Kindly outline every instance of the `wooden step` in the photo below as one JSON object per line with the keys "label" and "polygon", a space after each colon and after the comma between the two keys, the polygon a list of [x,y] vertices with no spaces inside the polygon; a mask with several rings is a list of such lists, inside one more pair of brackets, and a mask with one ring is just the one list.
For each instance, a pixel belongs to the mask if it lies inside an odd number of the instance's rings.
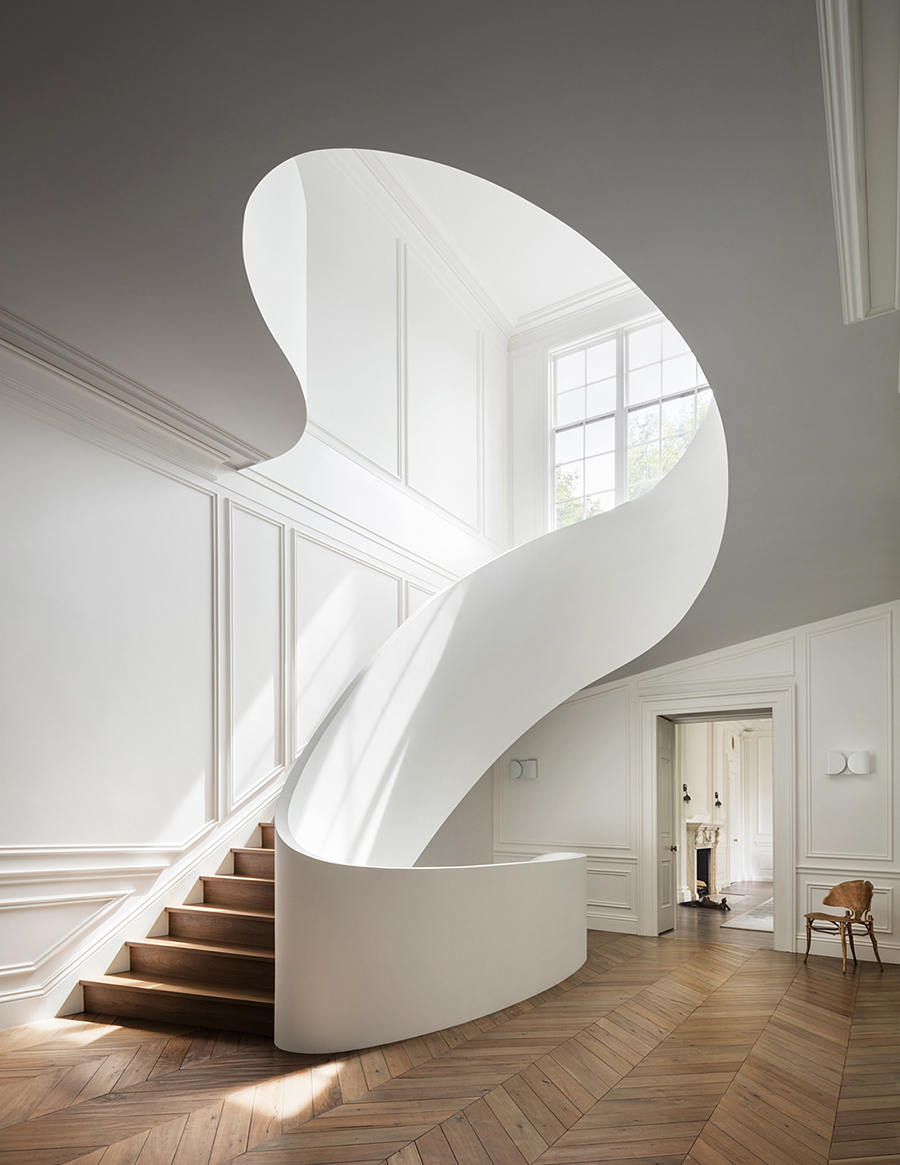
{"label": "wooden step", "polygon": [[274,849],[275,841],[275,828],[273,822],[265,823],[259,823],[261,834],[261,846],[264,848]]}
{"label": "wooden step", "polygon": [[131,971],[142,976],[218,983],[233,986],[245,986],[264,991],[274,990],[274,950],[257,947],[161,937],[128,942]]}
{"label": "wooden step", "polygon": [[238,910],[274,911],[274,879],[229,875],[205,875],[200,878],[203,888],[203,900],[205,904],[225,907]]}
{"label": "wooden step", "polygon": [[240,876],[273,879],[275,875],[274,860],[274,848],[256,848],[244,847],[242,848],[233,848],[231,852],[234,856],[234,874]]}
{"label": "wooden step", "polygon": [[274,1029],[274,990],[264,991],[247,987],[230,987],[222,984],[156,977],[132,972],[123,972],[83,982],[85,1010],[104,1014],[173,1023],[185,1023],[195,1027],[209,1027],[271,1035]]}
{"label": "wooden step", "polygon": [[204,904],[189,904],[184,906],[167,907],[169,935],[174,937],[218,943],[254,946],[272,949],[274,945],[274,911],[238,910]]}

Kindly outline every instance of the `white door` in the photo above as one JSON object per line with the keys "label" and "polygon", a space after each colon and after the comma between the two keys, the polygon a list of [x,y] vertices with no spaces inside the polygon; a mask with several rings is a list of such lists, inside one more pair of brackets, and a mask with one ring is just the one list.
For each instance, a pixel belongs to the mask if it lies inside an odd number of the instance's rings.
{"label": "white door", "polygon": [[675,928],[676,884],[676,856],[674,798],[674,766],[675,726],[673,722],[662,717],[657,717],[657,818],[658,840],[658,934]]}
{"label": "white door", "polygon": [[742,804],[743,800],[742,779],[742,769],[739,754],[730,750],[726,755],[728,776],[727,826],[728,832],[728,883],[745,880],[745,868],[743,842]]}

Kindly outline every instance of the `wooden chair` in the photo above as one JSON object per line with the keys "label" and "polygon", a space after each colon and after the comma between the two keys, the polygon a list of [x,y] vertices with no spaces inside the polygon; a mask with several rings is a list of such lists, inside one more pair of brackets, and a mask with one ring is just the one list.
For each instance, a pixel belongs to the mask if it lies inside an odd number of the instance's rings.
{"label": "wooden chair", "polygon": [[842,883],[832,888],[823,900],[823,905],[845,907],[845,914],[841,916],[820,912],[811,912],[806,914],[807,941],[805,963],[808,958],[813,931],[828,934],[840,934],[843,958],[843,973],[846,973],[846,945],[848,937],[854,963],[857,962],[854,945],[854,926],[860,926],[860,934],[869,934],[879,968],[883,970],[873,929],[874,920],[870,910],[874,887],[870,881],[856,880]]}

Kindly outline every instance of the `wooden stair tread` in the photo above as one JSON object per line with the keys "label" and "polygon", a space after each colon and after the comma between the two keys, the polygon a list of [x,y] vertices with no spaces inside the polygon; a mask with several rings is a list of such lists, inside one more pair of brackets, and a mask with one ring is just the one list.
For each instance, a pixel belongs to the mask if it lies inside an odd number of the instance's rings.
{"label": "wooden stair tread", "polygon": [[125,944],[129,947],[153,946],[163,948],[175,948],[179,950],[198,951],[208,954],[255,959],[262,961],[274,961],[274,949],[238,944],[232,944],[194,939],[186,939],[175,936],[157,936],[138,940],[128,940]]}
{"label": "wooden stair tread", "polygon": [[128,971],[100,976],[82,982],[87,986],[126,988],[157,994],[170,994],[245,1003],[254,1005],[271,1006],[274,1002],[274,992],[244,987],[231,987],[216,983],[178,979],[165,979]]}
{"label": "wooden stair tread", "polygon": [[166,911],[170,913],[191,913],[195,912],[233,918],[245,918],[265,920],[274,920],[274,911],[262,911],[247,909],[237,909],[203,903],[188,903],[176,906],[166,906]]}
{"label": "wooden stair tread", "polygon": [[273,852],[272,847],[231,847],[231,852],[234,853],[270,856]]}

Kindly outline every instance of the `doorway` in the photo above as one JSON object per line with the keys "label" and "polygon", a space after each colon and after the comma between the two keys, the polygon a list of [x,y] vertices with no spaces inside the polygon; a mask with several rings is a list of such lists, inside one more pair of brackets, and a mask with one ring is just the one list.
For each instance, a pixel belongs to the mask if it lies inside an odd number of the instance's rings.
{"label": "doorway", "polygon": [[772,753],[772,709],[748,710],[679,714],[657,717],[657,781],[659,893],[659,933],[677,928],[681,937],[773,948],[774,872]]}

